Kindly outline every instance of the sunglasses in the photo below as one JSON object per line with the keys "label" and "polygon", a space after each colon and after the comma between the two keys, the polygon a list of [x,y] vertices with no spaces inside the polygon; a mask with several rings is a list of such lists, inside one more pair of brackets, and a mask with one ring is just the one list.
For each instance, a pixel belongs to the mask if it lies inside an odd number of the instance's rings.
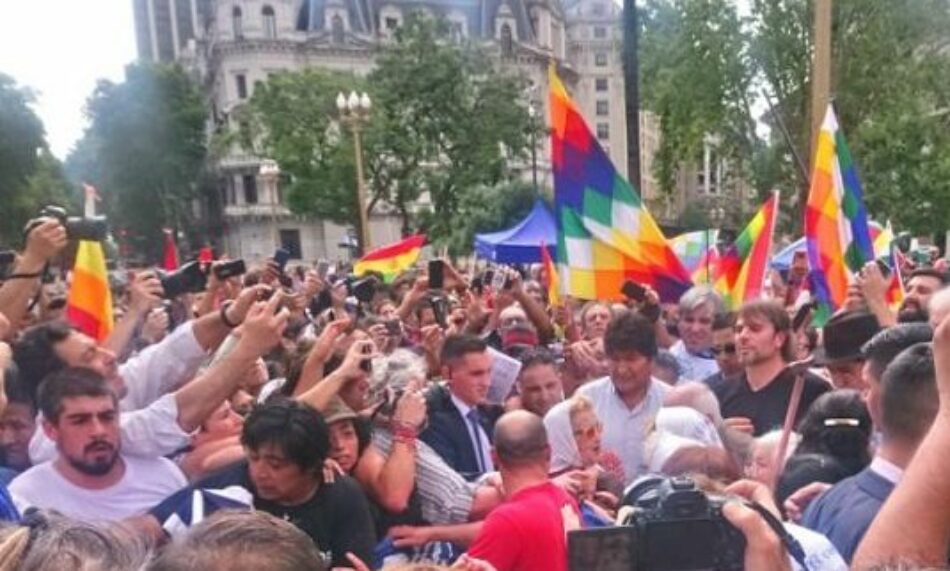
{"label": "sunglasses", "polygon": [[599,422],[586,428],[580,429],[573,431],[575,438],[581,438],[592,439],[600,435],[602,431],[602,424]]}
{"label": "sunglasses", "polygon": [[728,343],[722,346],[715,346],[711,347],[711,352],[717,356],[723,353],[730,354],[735,354],[736,350],[736,346],[735,343]]}

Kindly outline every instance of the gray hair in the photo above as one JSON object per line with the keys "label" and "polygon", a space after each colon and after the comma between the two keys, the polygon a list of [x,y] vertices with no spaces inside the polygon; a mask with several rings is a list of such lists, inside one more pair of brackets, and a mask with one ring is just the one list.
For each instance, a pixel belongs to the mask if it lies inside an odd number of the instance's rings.
{"label": "gray hair", "polygon": [[698,285],[691,288],[683,294],[679,301],[679,309],[681,316],[691,312],[704,305],[709,304],[713,311],[713,315],[724,312],[724,305],[722,300],[718,293],[711,287],[707,285]]}
{"label": "gray hair", "polygon": [[189,571],[195,569],[215,571],[233,570],[266,569],[270,571],[325,571],[327,567],[323,557],[310,537],[290,522],[284,521],[261,511],[222,510],[192,528],[184,535],[177,538],[147,567],[148,571]]}
{"label": "gray hair", "polygon": [[373,363],[369,397],[371,401],[379,400],[387,387],[397,391],[403,390],[410,381],[415,378],[425,379],[427,375],[427,367],[424,359],[409,349],[397,349],[390,354],[374,360]]}
{"label": "gray hair", "polygon": [[22,526],[11,525],[0,530],[0,570],[15,569],[22,571],[37,571],[53,569],[67,569],[79,571],[129,571],[141,569],[149,559],[150,551],[144,541],[134,535],[130,530],[116,526],[105,526],[71,519],[57,513],[41,511],[28,515]]}

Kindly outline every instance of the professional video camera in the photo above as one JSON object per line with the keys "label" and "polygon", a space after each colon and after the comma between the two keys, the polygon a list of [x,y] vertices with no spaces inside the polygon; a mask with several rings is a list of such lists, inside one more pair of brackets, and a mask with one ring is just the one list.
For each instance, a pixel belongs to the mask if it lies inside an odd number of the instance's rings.
{"label": "professional video camera", "polygon": [[568,534],[569,567],[573,571],[631,571],[742,570],[746,543],[744,535],[723,517],[721,509],[727,498],[708,494],[697,488],[693,480],[687,477],[664,478],[656,477],[633,486],[624,497],[623,504],[634,508],[619,527],[573,531]]}
{"label": "professional video camera", "polygon": [[89,218],[70,216],[64,208],[52,205],[48,205],[42,209],[38,218],[30,221],[25,230],[26,235],[41,223],[40,217],[56,218],[65,227],[68,239],[73,240],[102,241],[106,239],[108,232],[107,220],[105,216],[97,216]]}

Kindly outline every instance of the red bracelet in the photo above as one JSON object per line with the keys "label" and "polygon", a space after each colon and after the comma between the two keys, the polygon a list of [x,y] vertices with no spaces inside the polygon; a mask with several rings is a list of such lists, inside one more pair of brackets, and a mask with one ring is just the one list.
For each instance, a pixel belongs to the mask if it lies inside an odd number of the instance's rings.
{"label": "red bracelet", "polygon": [[414,444],[417,437],[417,432],[414,428],[400,427],[394,427],[392,431],[394,441],[409,444]]}

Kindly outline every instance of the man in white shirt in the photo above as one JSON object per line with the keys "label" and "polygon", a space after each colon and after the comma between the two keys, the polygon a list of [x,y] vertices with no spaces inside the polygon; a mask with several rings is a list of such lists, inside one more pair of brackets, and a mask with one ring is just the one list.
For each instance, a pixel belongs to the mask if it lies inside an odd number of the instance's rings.
{"label": "man in white shirt", "polygon": [[142,513],[185,485],[186,479],[174,464],[163,458],[142,459],[123,455],[121,449],[118,398],[101,374],[90,368],[65,368],[48,376],[39,389],[39,406],[43,415],[42,429],[56,445],[57,455],[55,459],[34,466],[14,479],[9,489],[21,513],[30,508],[57,510],[67,516],[87,521],[116,521]]}
{"label": "man in white shirt", "polygon": [[680,364],[682,371],[681,380],[700,381],[718,372],[719,368],[712,351],[713,341],[713,323],[716,315],[723,312],[723,304],[718,294],[708,286],[702,285],[691,288],[679,300],[679,316],[677,327],[680,339],[669,349]]}
{"label": "man in white shirt", "polygon": [[652,361],[657,352],[657,347],[653,324],[638,313],[628,311],[615,316],[608,326],[604,339],[604,345],[610,375],[584,385],[577,391],[590,399],[603,426],[602,445],[604,450],[613,452],[619,457],[623,466],[626,485],[647,471],[647,462],[644,456],[644,438],[652,430],[656,416],[662,406],[666,389],[664,383],[652,377]]}
{"label": "man in white shirt", "polygon": [[[242,322],[252,303],[258,298],[259,288],[244,289],[234,302],[223,306],[220,310],[183,325],[162,341],[119,365],[113,352],[63,322],[50,322],[28,329],[14,348],[14,357],[26,382],[38,386],[48,374],[67,367],[84,367],[101,373],[119,399],[119,407],[123,412],[120,430],[126,454],[146,457],[168,455],[188,445],[190,432],[198,428],[211,412],[233,393],[236,384],[243,374],[268,347],[253,355],[241,353],[220,361],[196,378],[197,373],[209,350],[216,348],[228,335],[232,327]],[[42,431],[37,430],[30,444],[30,456],[34,464],[51,459],[55,453],[55,447]]]}

